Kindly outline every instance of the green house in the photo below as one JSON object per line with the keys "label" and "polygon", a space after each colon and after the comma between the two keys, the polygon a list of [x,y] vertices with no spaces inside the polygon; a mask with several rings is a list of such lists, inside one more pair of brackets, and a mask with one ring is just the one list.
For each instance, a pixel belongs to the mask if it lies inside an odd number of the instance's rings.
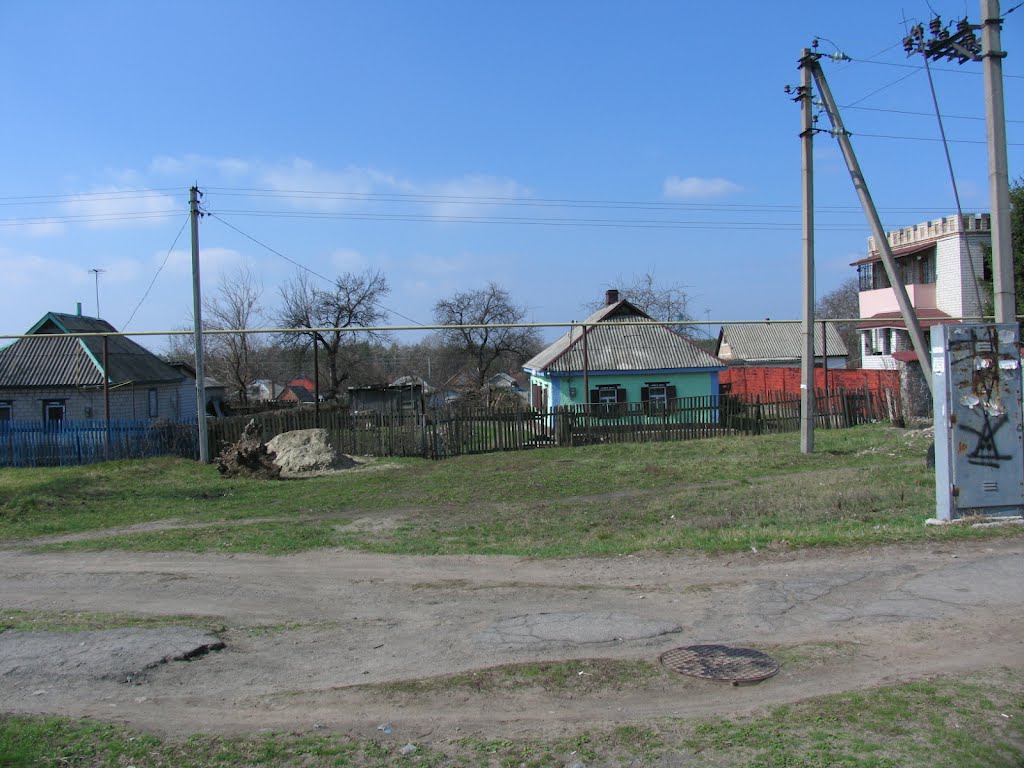
{"label": "green house", "polygon": [[523,368],[530,376],[530,399],[532,407],[543,410],[564,406],[589,404],[597,411],[605,413],[658,412],[671,409],[678,399],[719,394],[719,373],[726,365],[671,328],[654,323],[650,317],[627,300],[620,300],[617,291],[609,290],[604,306],[585,320],[583,327],[575,327],[524,364]]}

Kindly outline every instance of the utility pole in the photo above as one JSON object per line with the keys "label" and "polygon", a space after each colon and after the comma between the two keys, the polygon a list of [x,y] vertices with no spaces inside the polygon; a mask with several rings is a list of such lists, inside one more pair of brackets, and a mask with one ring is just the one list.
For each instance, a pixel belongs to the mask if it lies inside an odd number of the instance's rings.
{"label": "utility pole", "polygon": [[812,85],[812,52],[808,49],[803,49],[800,62],[801,82],[796,99],[801,103],[802,191],[803,229],[803,319],[802,323],[803,343],[801,369],[800,449],[802,453],[814,453],[815,402],[814,393],[814,207],[813,188],[813,146]]}
{"label": "utility pole", "polygon": [[191,243],[193,290],[196,389],[197,399],[198,434],[200,462],[205,464],[210,462],[206,413],[203,337],[202,332],[199,248],[199,231],[198,224],[201,213],[198,204],[199,190],[194,185],[190,190]]}
{"label": "utility pole", "polygon": [[1014,272],[1010,217],[1008,168],[1003,91],[1002,59],[1006,54],[1001,49],[1001,27],[999,0],[982,0],[981,6],[983,30],[983,70],[985,89],[989,185],[991,207],[995,323],[1016,323]]}
{"label": "utility pole", "polygon": [[99,275],[106,272],[105,269],[96,268],[88,269],[89,273],[94,274],[95,284],[96,310],[96,317],[101,319],[100,307],[98,283]]}
{"label": "utility pole", "polygon": [[[922,375],[931,393],[933,389],[932,385],[930,349],[925,341],[922,329],[896,264],[887,238],[846,130],[819,62],[821,54],[813,53],[806,60],[805,66],[810,69],[836,137],[838,141],[854,186],[871,229],[903,319],[919,361]],[[837,59],[844,54],[836,54]]]}
{"label": "utility pole", "polygon": [[[981,25],[970,24],[965,18],[957,22],[955,31],[950,30],[937,15],[929,23],[930,38],[925,40],[923,24],[915,25],[902,43],[907,54],[923,53],[928,59],[956,60],[961,64],[970,61],[983,61],[988,153],[988,167],[991,215],[995,323],[1016,323],[1014,272],[1010,219],[1009,184],[1003,90],[1002,60],[1007,54],[1001,50],[1001,23],[999,0],[981,0]],[[980,45],[975,33],[979,30],[983,31]]]}

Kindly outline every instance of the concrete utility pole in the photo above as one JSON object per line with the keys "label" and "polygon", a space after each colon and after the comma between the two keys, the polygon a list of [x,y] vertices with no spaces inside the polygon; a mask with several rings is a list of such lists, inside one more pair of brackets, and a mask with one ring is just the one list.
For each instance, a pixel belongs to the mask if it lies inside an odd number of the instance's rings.
{"label": "concrete utility pole", "polygon": [[1010,226],[1009,185],[1003,90],[1002,59],[1007,54],[1000,50],[1001,42],[1000,36],[1001,22],[999,0],[981,0],[983,35],[982,39],[988,151],[988,165],[991,212],[995,323],[1016,323],[1013,253]]}
{"label": "concrete utility pole", "polygon": [[813,190],[813,151],[812,76],[810,63],[812,56],[810,49],[803,49],[800,62],[801,82],[797,98],[801,102],[802,192],[803,226],[803,345],[801,367],[801,429],[800,448],[802,453],[814,453],[815,400],[814,393],[814,205]]}
{"label": "concrete utility pole", "polygon": [[[992,247],[995,322],[1000,323],[1016,323],[1014,271],[1010,222],[1009,184],[1003,91],[1002,60],[1007,54],[1001,50],[1001,26],[999,0],[981,0],[982,25],[970,24],[965,18],[956,23],[956,31],[950,30],[937,16],[929,22],[930,38],[926,40],[923,24],[916,24],[902,42],[908,55],[921,52],[929,59],[957,59],[960,64],[970,61],[982,61],[985,90],[989,183],[991,211]],[[974,32],[981,29],[982,39],[980,45]]]}
{"label": "concrete utility pole", "polygon": [[897,268],[892,251],[854,152],[850,140],[818,60],[819,55],[811,54],[807,64],[812,73],[848,168],[850,175],[875,239],[880,251],[881,258],[920,364],[923,377],[932,392],[931,362],[930,349],[925,341],[922,329]]}
{"label": "concrete utility pole", "polygon": [[190,190],[191,244],[193,287],[195,361],[199,452],[201,463],[209,463],[208,430],[207,431],[203,342],[202,331],[198,225],[200,213],[198,203],[199,190],[194,185]]}

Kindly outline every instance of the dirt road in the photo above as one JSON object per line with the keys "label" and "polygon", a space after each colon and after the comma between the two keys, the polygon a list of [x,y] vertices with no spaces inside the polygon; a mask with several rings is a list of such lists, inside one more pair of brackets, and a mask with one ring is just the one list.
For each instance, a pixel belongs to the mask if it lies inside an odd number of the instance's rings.
{"label": "dirt road", "polygon": [[[4,711],[88,715],[170,734],[323,728],[367,736],[387,720],[413,736],[449,737],[471,733],[550,733],[578,724],[642,721],[658,716],[748,712],[767,705],[933,674],[1024,665],[1024,540],[1012,539],[857,551],[830,550],[714,557],[650,555],[597,559],[533,560],[504,557],[390,557],[331,550],[284,557],[124,553],[31,555],[15,549],[0,551],[0,605],[7,609],[68,610],[222,617],[226,647],[191,660],[132,670],[131,637],[107,653],[106,668],[43,643],[38,657],[23,652],[0,673],[0,700]],[[444,687],[422,696],[383,696],[374,684],[440,675],[517,662],[574,658],[655,659],[665,650],[702,641],[785,649],[794,662],[760,685],[735,687],[698,680],[624,688],[584,697],[549,695],[533,690],[496,697]],[[2,633],[25,652],[27,639]]]}

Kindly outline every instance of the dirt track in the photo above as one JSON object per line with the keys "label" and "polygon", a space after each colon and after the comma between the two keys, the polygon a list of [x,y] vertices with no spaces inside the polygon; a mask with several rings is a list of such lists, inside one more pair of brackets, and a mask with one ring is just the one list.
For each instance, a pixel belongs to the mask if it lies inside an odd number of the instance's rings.
{"label": "dirt track", "polygon": [[[604,559],[536,560],[502,557],[389,557],[328,550],[284,558],[123,553],[34,555],[0,550],[0,606],[12,609],[187,614],[223,617],[225,648],[189,662],[170,662],[141,672],[131,682],[92,674],[85,665],[54,676],[59,659],[48,657],[0,676],[0,697],[5,711],[90,715],[174,735],[320,727],[370,737],[381,722],[392,722],[411,738],[445,738],[474,733],[552,733],[577,724],[641,721],[658,716],[745,712],[771,704],[932,674],[1024,665],[1024,540],[852,551],[823,550],[786,554],[745,553],[739,556],[633,556]],[[459,689],[418,696],[383,697],[370,684],[427,677],[522,661],[592,657],[654,660],[666,649],[701,642],[791,647],[814,662],[792,664],[763,684],[738,688],[694,680],[578,696],[527,692],[494,698]],[[561,612],[574,613],[569,631],[555,621]]]}

